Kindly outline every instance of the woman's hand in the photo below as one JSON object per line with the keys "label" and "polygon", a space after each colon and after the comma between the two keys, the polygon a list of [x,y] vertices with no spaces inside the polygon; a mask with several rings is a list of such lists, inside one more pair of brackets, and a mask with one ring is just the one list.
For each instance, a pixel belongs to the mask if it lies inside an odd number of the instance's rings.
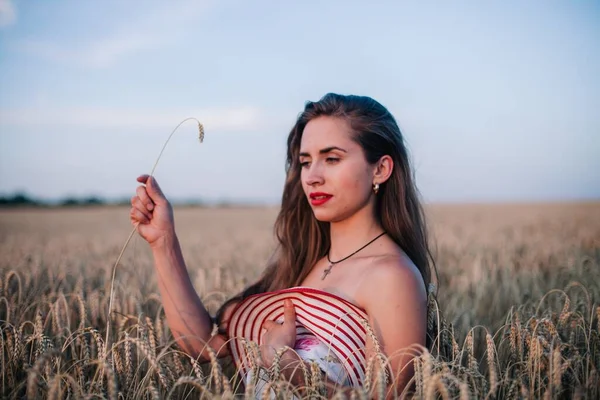
{"label": "woman's hand", "polygon": [[155,179],[148,175],[142,175],[137,178],[137,181],[145,185],[140,185],[136,191],[136,196],[132,197],[131,202],[130,219],[140,235],[143,238],[152,246],[160,244],[170,237],[174,237],[174,222],[172,206],[167,200]]}
{"label": "woman's hand", "polygon": [[272,321],[265,321],[263,324],[263,336],[261,350],[262,363],[265,368],[271,368],[276,352],[286,345],[293,349],[296,341],[296,316],[294,306],[291,300],[287,299],[284,302],[284,320],[282,324]]}

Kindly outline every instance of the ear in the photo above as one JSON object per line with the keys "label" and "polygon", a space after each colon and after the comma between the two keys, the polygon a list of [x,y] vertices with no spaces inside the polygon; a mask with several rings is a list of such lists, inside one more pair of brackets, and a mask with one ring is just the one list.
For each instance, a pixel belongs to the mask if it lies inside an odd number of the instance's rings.
{"label": "ear", "polygon": [[383,183],[387,181],[391,175],[393,171],[394,165],[393,159],[388,155],[383,155],[377,162],[375,166],[373,177],[373,184],[377,183],[381,185]]}

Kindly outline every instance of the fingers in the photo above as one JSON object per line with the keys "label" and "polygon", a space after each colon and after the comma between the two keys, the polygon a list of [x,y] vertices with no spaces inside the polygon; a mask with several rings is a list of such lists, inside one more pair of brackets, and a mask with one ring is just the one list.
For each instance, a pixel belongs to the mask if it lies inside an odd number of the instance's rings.
{"label": "fingers", "polygon": [[154,177],[150,177],[147,179],[146,186],[147,192],[152,200],[156,204],[161,203],[167,201],[159,185]]}
{"label": "fingers", "polygon": [[284,302],[284,323],[290,323],[295,325],[296,316],[295,311],[294,305],[290,299],[286,299]]}
{"label": "fingers", "polygon": [[139,186],[136,190],[137,197],[138,197],[141,203],[148,211],[152,211],[154,208],[154,204],[149,196],[147,192],[146,187],[142,186]]}
{"label": "fingers", "polygon": [[135,196],[131,198],[131,202],[132,208],[136,209],[144,215],[150,220],[152,217],[152,213],[148,208],[142,201],[139,196]]}
{"label": "fingers", "polygon": [[278,321],[268,320],[263,322],[262,328],[267,331],[274,327],[280,326],[283,324],[292,324],[295,328],[295,322],[296,318],[295,309],[293,303],[289,298],[284,301],[284,318],[283,323],[277,322]]}
{"label": "fingers", "polygon": [[136,225],[137,224],[147,224],[151,221],[150,220],[146,215],[137,208],[136,207],[132,207],[130,211],[130,217],[132,224]]}
{"label": "fingers", "polygon": [[163,193],[155,178],[152,176],[144,174],[137,177],[137,181],[146,185],[140,187],[144,188],[150,200],[155,204],[163,203],[166,202],[166,198]]}
{"label": "fingers", "polygon": [[262,329],[268,331],[272,328],[275,327],[280,326],[280,323],[270,320],[268,320],[263,322]]}

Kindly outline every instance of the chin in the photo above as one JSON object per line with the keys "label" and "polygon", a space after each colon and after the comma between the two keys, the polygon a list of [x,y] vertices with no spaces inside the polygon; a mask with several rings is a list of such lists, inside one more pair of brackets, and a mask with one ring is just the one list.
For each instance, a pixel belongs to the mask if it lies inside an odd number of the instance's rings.
{"label": "chin", "polygon": [[342,215],[331,210],[327,210],[323,209],[317,210],[313,209],[313,214],[318,221],[328,223],[341,221],[347,218],[347,216],[346,215]]}
{"label": "chin", "polygon": [[329,211],[321,209],[317,209],[317,210],[313,209],[313,214],[316,219],[321,222],[333,222],[335,219],[336,214]]}

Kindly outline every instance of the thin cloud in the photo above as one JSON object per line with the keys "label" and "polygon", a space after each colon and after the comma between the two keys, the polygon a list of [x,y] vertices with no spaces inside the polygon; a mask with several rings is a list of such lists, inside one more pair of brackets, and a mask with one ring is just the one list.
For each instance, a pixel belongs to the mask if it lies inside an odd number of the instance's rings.
{"label": "thin cloud", "polygon": [[11,0],[0,0],[0,28],[8,27],[16,23],[17,19],[17,14],[15,6]]}
{"label": "thin cloud", "polygon": [[26,128],[59,127],[71,127],[91,129],[146,129],[174,127],[177,123],[187,117],[195,117],[201,121],[207,131],[254,131],[264,128],[268,121],[263,112],[257,108],[248,106],[232,108],[219,108],[191,109],[187,112],[181,111],[169,111],[150,109],[145,110],[135,109],[128,110],[112,108],[73,107],[56,109],[48,108],[8,109],[0,110],[0,126]]}
{"label": "thin cloud", "polygon": [[98,68],[110,67],[118,62],[120,58],[141,51],[155,49],[164,44],[164,39],[149,37],[144,37],[139,34],[130,34],[123,36],[118,36],[96,40],[95,42],[79,47],[68,47],[54,42],[41,40],[21,40],[13,44],[13,48],[17,48],[20,51],[54,62],[85,67]]}
{"label": "thin cloud", "polygon": [[[12,48],[36,56],[60,63],[93,68],[104,68],[109,67],[117,63],[123,58],[143,51],[154,50],[164,47],[178,39],[182,32],[181,27],[198,18],[208,9],[209,2],[201,1],[187,1],[185,2],[170,2],[159,7],[135,20],[128,20],[124,22],[123,27],[110,34],[81,42],[79,37],[77,43],[59,43],[49,40],[36,38],[32,39],[21,39],[12,43]],[[0,5],[4,0],[0,0]]]}

